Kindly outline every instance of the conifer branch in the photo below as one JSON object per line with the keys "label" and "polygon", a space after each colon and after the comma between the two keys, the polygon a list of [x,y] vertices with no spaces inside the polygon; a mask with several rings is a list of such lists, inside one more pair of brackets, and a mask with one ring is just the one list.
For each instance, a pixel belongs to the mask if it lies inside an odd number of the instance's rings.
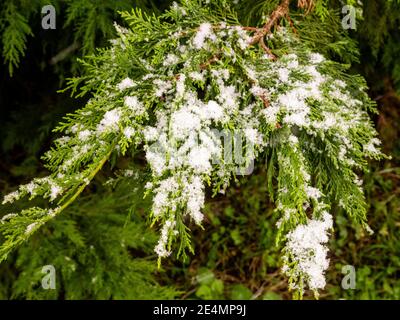
{"label": "conifer branch", "polygon": [[[160,237],[154,249],[160,260],[177,251],[177,257],[185,258],[187,251],[192,252],[189,222],[202,226],[207,186],[215,193],[224,192],[244,164],[253,164],[262,154],[273,152],[268,189],[280,215],[276,228],[277,243],[284,243],[282,272],[288,276],[290,288],[302,295],[306,286],[315,292],[325,287],[325,272],[329,264],[327,244],[334,220],[329,208],[336,202],[360,225],[365,226],[367,207],[357,172],[366,168],[368,158],[381,159],[380,142],[366,111],[374,110],[374,105],[368,97],[364,79],[347,73],[346,67],[313,50],[310,41],[303,41],[287,27],[274,28],[289,12],[289,0],[282,1],[262,28],[242,27],[236,16],[225,8],[225,1],[210,2],[205,9],[196,1],[186,0],[181,7],[176,4],[161,17],[147,16],[138,10],[125,15],[132,29],[116,27],[118,35],[110,49],[102,50],[85,62],[86,75],[74,83],[86,82],[81,92],[92,92],[93,96],[84,108],[69,116],[59,129],[66,133],[45,156],[52,173],[51,177],[36,179],[5,197],[4,203],[12,202],[24,196],[42,196],[52,201],[64,195],[55,211],[33,208],[4,217],[0,229],[5,235],[6,241],[0,248],[1,253],[8,252],[37,229],[53,215],[58,214],[76,199],[117,148],[123,155],[139,146],[145,155],[151,174],[145,188],[152,196],[151,221],[160,225]],[[224,156],[232,151],[223,143],[216,131],[231,135],[244,134],[246,142],[240,151],[246,151],[240,166]],[[272,59],[264,37],[273,34],[268,40],[273,48],[279,48],[279,59]],[[258,50],[251,46],[258,43],[263,49]]]}
{"label": "conifer branch", "polygon": [[88,176],[86,182],[82,184],[72,196],[66,201],[55,211],[55,215],[59,214],[60,213],[64,210],[83,192],[86,187],[93,179],[102,168],[104,165],[109,159],[112,153],[117,142],[117,141],[112,144],[112,145],[109,152],[102,158],[94,169]]}

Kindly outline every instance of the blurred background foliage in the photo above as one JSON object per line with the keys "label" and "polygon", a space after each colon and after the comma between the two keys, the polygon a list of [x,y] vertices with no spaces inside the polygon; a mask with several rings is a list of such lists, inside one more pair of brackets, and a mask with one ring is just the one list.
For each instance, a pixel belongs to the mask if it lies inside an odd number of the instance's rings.
{"label": "blurred background foliage", "polygon": [[[196,254],[184,263],[168,259],[158,271],[153,249],[158,237],[148,226],[146,215],[149,205],[142,195],[145,171],[140,157],[135,165],[123,159],[112,164],[97,177],[95,182],[73,206],[38,232],[7,261],[0,265],[0,299],[142,299],[165,298],[226,299],[290,299],[286,281],[279,273],[279,249],[274,242],[275,217],[267,193],[267,165],[259,162],[253,175],[243,177],[224,194],[209,199],[205,211],[205,230],[194,230],[193,238]],[[384,150],[393,159],[370,164],[370,172],[363,177],[369,205],[369,222],[375,233],[370,237],[352,224],[338,208],[334,208],[336,219],[334,236],[330,244],[331,260],[326,289],[320,299],[400,299],[400,17],[400,2],[383,0],[353,2],[363,11],[355,30],[344,31],[340,24],[343,1],[326,1],[316,0],[314,10],[295,27],[303,37],[319,36],[314,49],[334,59],[353,64],[352,70],[366,76],[370,89],[369,95],[378,103],[380,113],[374,119],[383,143]],[[158,15],[172,1],[132,0],[114,1],[76,0],[52,0],[57,12],[57,30],[41,29],[41,7],[49,3],[41,0],[3,0],[0,5],[0,28],[3,62],[0,67],[0,194],[6,194],[19,184],[46,173],[39,158],[49,147],[54,136],[51,130],[64,114],[80,108],[86,100],[73,100],[65,93],[56,93],[63,86],[65,79],[79,72],[78,59],[105,45],[114,35],[113,21],[123,24],[117,12],[136,7]],[[257,25],[264,17],[259,12],[269,12],[279,1],[248,0],[239,2],[238,9],[244,25]],[[144,173],[131,179],[137,189],[136,193],[129,192],[126,183],[116,184],[119,175],[110,180],[112,166],[117,170],[128,169]],[[53,264],[57,271],[57,290],[41,289],[42,266]],[[353,265],[356,271],[356,289],[344,290],[341,285],[344,265]],[[337,52],[331,52],[329,43],[347,40]],[[11,208],[0,206],[0,216]]]}

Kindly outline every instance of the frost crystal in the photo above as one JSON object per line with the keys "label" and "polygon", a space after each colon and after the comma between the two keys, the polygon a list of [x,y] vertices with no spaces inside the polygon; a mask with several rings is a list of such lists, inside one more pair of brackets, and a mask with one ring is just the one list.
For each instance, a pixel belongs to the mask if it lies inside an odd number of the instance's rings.
{"label": "frost crystal", "polygon": [[223,116],[223,108],[216,102],[212,100],[210,100],[205,107],[204,113],[206,118],[211,119],[218,120],[222,118]]}
{"label": "frost crystal", "polygon": [[216,39],[215,35],[213,33],[212,29],[212,25],[209,23],[205,23],[201,24],[198,31],[193,39],[193,44],[196,49],[200,49],[204,47],[204,43],[207,38],[212,40],[215,41]]}
{"label": "frost crystal", "polygon": [[287,82],[288,82],[289,76],[289,70],[284,68],[280,68],[278,71],[279,80],[284,83]]}
{"label": "frost crystal", "polygon": [[203,147],[195,147],[190,151],[189,156],[189,165],[198,173],[202,173],[209,172],[211,169],[211,165],[210,161],[211,159],[211,154],[209,150],[207,148]]}
{"label": "frost crystal", "polygon": [[120,115],[120,110],[116,109],[109,111],[106,112],[97,129],[100,133],[101,133],[109,129],[114,129],[118,128],[118,124],[120,119],[121,113]]}
{"label": "frost crystal", "polygon": [[135,116],[142,115],[145,111],[145,109],[143,105],[138,99],[136,96],[126,96],[124,102],[125,105],[132,111]]}
{"label": "frost crystal", "polygon": [[134,87],[135,84],[132,79],[128,78],[126,78],[120,82],[117,86],[118,90],[122,91],[129,88]]}
{"label": "frost crystal", "polygon": [[201,125],[199,117],[193,113],[187,110],[183,109],[174,113],[171,118],[171,125],[172,131],[174,135],[177,139],[182,139],[188,137],[189,133],[195,130],[199,130]]}
{"label": "frost crystal", "polygon": [[62,188],[55,184],[51,184],[50,196],[50,200],[52,201],[56,199],[61,192],[62,190]]}
{"label": "frost crystal", "polygon": [[11,214],[7,214],[2,217],[0,221],[2,223],[6,222],[5,221],[17,216],[17,214],[13,213],[9,213]]}
{"label": "frost crystal", "polygon": [[12,192],[6,195],[3,200],[2,204],[10,203],[14,202],[14,201],[19,199],[20,195],[21,194],[17,191],[13,191],[15,192]]}
{"label": "frost crystal", "polygon": [[160,79],[156,79],[155,81],[154,79],[154,84],[157,86],[155,92],[155,96],[158,97],[162,97],[166,92],[172,88],[172,83],[168,81],[164,81]]}
{"label": "frost crystal", "polygon": [[320,198],[322,195],[321,191],[316,188],[308,186],[306,188],[306,192],[307,196],[311,198],[316,199]]}
{"label": "frost crystal", "polygon": [[82,130],[84,131],[80,131],[78,135],[79,139],[83,141],[87,140],[91,135],[91,131],[89,130]]}
{"label": "frost crystal", "polygon": [[382,143],[381,142],[379,139],[375,138],[373,138],[365,145],[364,146],[364,150],[372,154],[379,154],[380,152],[376,146],[378,146]]}
{"label": "frost crystal", "polygon": [[293,277],[305,277],[305,280],[311,290],[322,289],[325,287],[325,278],[324,274],[329,265],[329,261],[327,257],[328,250],[325,245],[328,241],[328,231],[333,227],[332,217],[328,212],[323,211],[321,219],[309,220],[306,225],[299,225],[287,235],[286,249],[290,257],[290,260],[296,263],[296,268],[293,275],[291,274],[292,270],[286,265],[283,270],[284,272]]}
{"label": "frost crystal", "polygon": [[36,226],[37,226],[37,223],[33,223],[31,224],[26,227],[25,234],[27,234],[31,233]]}
{"label": "frost crystal", "polygon": [[170,220],[167,220],[164,225],[161,231],[161,236],[157,245],[155,248],[155,251],[159,257],[165,257],[170,256],[171,252],[167,250],[168,236],[169,233],[173,230],[175,226],[175,222]]}
{"label": "frost crystal", "polygon": [[204,82],[204,75],[202,73],[198,72],[190,72],[189,74],[190,78],[192,78],[194,80]]}
{"label": "frost crystal", "polygon": [[135,134],[135,130],[134,129],[130,127],[126,127],[124,130],[124,132],[123,132],[126,138],[129,139]]}
{"label": "frost crystal", "polygon": [[325,59],[321,54],[317,53],[312,53],[310,56],[310,62],[313,64],[318,64],[324,61]]}
{"label": "frost crystal", "polygon": [[168,66],[174,64],[176,64],[179,60],[178,56],[177,56],[173,54],[168,54],[166,58],[163,62],[163,63],[164,66]]}

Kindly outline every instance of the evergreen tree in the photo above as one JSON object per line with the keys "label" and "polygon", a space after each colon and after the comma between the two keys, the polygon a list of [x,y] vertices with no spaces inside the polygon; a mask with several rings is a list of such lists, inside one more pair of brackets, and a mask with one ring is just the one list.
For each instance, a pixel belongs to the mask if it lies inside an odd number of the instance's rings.
{"label": "evergreen tree", "polygon": [[[353,223],[370,231],[366,218],[367,208],[360,175],[368,170],[367,158],[379,160],[384,157],[379,148],[380,141],[368,114],[376,112],[374,102],[367,96],[367,87],[363,78],[349,71],[349,63],[358,61],[357,44],[342,27],[336,1],[245,1],[238,3],[227,0],[210,1],[184,0],[158,16],[137,8],[122,14],[127,27],[115,25],[117,36],[110,46],[81,61],[84,75],[69,80],[69,88],[78,98],[91,96],[84,107],[66,117],[56,130],[60,135],[44,157],[50,175],[34,179],[5,197],[4,205],[27,196],[31,200],[41,197],[48,200],[48,205],[39,200],[37,205],[3,216],[0,231],[4,238],[0,251],[1,261],[34,234],[39,234],[48,251],[29,263],[26,258],[35,245],[18,248],[18,264],[26,269],[15,285],[14,296],[35,297],[35,292],[28,290],[26,284],[41,265],[61,247],[78,262],[85,263],[84,279],[94,284],[88,292],[78,287],[80,280],[68,273],[69,262],[61,267],[64,284],[53,297],[81,298],[90,297],[117,298],[125,297],[141,298],[141,290],[130,292],[125,287],[113,286],[114,273],[107,274],[109,260],[101,252],[115,253],[113,268],[125,268],[122,278],[149,288],[149,297],[173,297],[176,293],[171,289],[154,283],[151,261],[131,260],[126,249],[116,250],[114,244],[128,238],[128,247],[149,249],[134,235],[150,232],[143,222],[130,222],[123,234],[110,233],[111,244],[99,245],[92,257],[83,248],[88,246],[80,233],[97,240],[103,229],[121,221],[121,215],[90,214],[90,207],[101,208],[101,202],[91,205],[90,199],[81,198],[80,203],[88,203],[88,209],[79,216],[79,224],[59,214],[72,208],[80,195],[106,166],[108,170],[127,162],[116,181],[125,195],[135,195],[139,189],[146,189],[146,197],[151,203],[149,209],[135,197],[126,197],[132,205],[144,208],[152,226],[158,226],[160,235],[154,248],[160,267],[173,252],[177,259],[188,260],[194,252],[191,234],[196,225],[202,228],[206,191],[216,194],[226,192],[232,181],[240,182],[240,175],[248,174],[254,161],[259,169],[265,164],[267,193],[275,207],[276,225],[276,243],[282,250],[282,273],[288,277],[290,289],[300,298],[307,287],[318,297],[318,290],[325,288],[325,273],[329,264],[327,243],[334,226],[332,214],[334,207],[341,206]],[[23,27],[17,45],[4,46],[6,61],[10,62],[10,72],[18,61],[28,29]],[[89,31],[100,25],[106,37],[112,34],[110,20],[99,25],[89,16],[79,26]],[[68,9],[70,20],[78,19],[78,1],[70,1]],[[95,40],[84,38],[84,52],[94,52]],[[107,202],[118,201],[121,191],[108,194]],[[61,242],[45,243],[48,230]],[[136,176],[143,173],[147,183],[141,187]],[[145,159],[148,164],[132,165]],[[64,253],[58,253],[59,260],[65,259]],[[235,148],[239,148],[239,164],[237,157]],[[112,6],[108,9],[112,12],[118,9]],[[107,282],[108,291],[102,286]]]}

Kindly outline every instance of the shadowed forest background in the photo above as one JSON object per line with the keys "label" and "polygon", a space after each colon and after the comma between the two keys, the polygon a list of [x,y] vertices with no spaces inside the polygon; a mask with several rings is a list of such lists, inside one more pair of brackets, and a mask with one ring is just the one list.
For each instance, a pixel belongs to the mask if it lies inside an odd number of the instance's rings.
{"label": "shadowed forest background", "polygon": [[[172,258],[163,261],[161,269],[157,269],[153,247],[157,240],[157,232],[148,226],[146,214],[151,202],[143,198],[144,178],[139,174],[145,162],[139,157],[136,164],[139,172],[133,182],[138,192],[131,193],[132,185],[110,183],[111,169],[125,168],[127,159],[120,159],[105,167],[74,204],[36,233],[4,262],[0,263],[0,299],[155,299],[185,298],[208,299],[291,299],[286,280],[279,272],[279,248],[275,246],[274,230],[277,219],[267,195],[267,172],[261,163],[253,175],[243,177],[224,194],[208,199],[205,211],[205,230],[194,229],[192,238],[196,252],[185,264]],[[108,40],[115,37],[114,20],[123,25],[119,12],[138,6],[150,13],[159,14],[172,2],[147,0],[99,1],[70,0],[66,1],[52,1],[57,13],[57,29],[44,31],[41,26],[43,1],[5,0],[0,4],[0,31],[3,62],[0,66],[0,194],[4,195],[35,177],[47,175],[40,158],[58,135],[51,131],[65,115],[83,107],[89,96],[70,98],[71,91],[60,92],[66,85],[66,79],[80,73],[80,66],[77,60],[109,44]],[[400,299],[400,67],[400,3],[396,1],[363,1],[363,19],[357,21],[357,29],[347,31],[356,45],[348,48],[349,59],[338,54],[337,59],[352,63],[351,71],[365,77],[370,88],[369,95],[378,104],[379,114],[372,117],[383,144],[383,150],[391,159],[370,163],[370,172],[363,177],[368,206],[368,223],[376,233],[368,235],[350,222],[339,209],[335,207],[335,232],[332,240],[326,290],[322,291],[319,299]],[[57,271],[57,290],[41,289],[42,266],[53,264]],[[353,265],[356,271],[356,289],[344,290],[341,285],[343,277],[342,266]],[[243,21],[250,22],[261,0],[248,0],[242,4]],[[340,20],[341,1],[322,1],[325,8]],[[0,208],[0,216],[24,206],[23,202]],[[321,28],[330,22],[321,22]],[[312,299],[312,293],[304,296]]]}

